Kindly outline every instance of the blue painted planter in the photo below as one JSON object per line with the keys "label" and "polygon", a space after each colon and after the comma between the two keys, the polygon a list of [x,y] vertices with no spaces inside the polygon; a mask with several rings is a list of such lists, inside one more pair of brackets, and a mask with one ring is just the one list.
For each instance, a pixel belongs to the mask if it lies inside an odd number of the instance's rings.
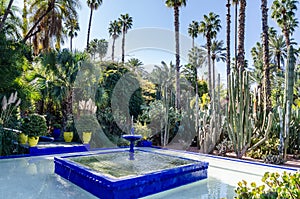
{"label": "blue painted planter", "polygon": [[57,128],[54,128],[52,132],[52,136],[54,137],[54,140],[58,140],[61,134],[61,129]]}
{"label": "blue painted planter", "polygon": [[206,162],[195,161],[191,164],[176,167],[159,171],[157,171],[143,175],[130,177],[118,178],[111,178],[104,175],[93,170],[78,164],[68,159],[70,157],[77,157],[75,156],[70,156],[61,158],[54,157],[55,169],[55,173],[70,181],[96,196],[100,198],[111,199],[131,199],[143,197],[149,195],[170,189],[196,181],[207,178],[208,163]]}
{"label": "blue painted planter", "polygon": [[144,140],[140,140],[142,141],[138,141],[137,144],[138,147],[151,147],[152,145],[152,141]]}

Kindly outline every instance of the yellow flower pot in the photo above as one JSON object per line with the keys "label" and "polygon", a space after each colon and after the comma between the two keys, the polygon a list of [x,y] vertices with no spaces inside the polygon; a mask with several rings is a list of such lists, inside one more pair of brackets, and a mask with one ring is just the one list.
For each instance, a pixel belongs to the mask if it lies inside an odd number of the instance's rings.
{"label": "yellow flower pot", "polygon": [[71,142],[73,138],[73,132],[64,132],[64,138],[65,142]]}
{"label": "yellow flower pot", "polygon": [[28,135],[24,134],[25,133],[20,133],[19,136],[19,143],[22,144],[26,144],[28,140]]}
{"label": "yellow flower pot", "polygon": [[31,136],[33,137],[28,137],[28,143],[30,147],[33,147],[37,145],[39,140],[39,137],[37,136]]}
{"label": "yellow flower pot", "polygon": [[92,134],[92,132],[83,132],[83,137],[82,138],[83,144],[88,144],[90,142]]}

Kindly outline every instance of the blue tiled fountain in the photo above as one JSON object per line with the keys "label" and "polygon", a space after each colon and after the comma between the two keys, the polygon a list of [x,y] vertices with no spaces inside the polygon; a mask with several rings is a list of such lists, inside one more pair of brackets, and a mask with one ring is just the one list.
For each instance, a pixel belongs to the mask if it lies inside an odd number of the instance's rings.
{"label": "blue tiled fountain", "polygon": [[[208,163],[174,156],[166,155],[155,152],[150,152],[146,150],[138,149],[134,151],[132,143],[130,149],[121,149],[105,151],[100,150],[97,154],[83,155],[76,155],[61,157],[55,157],[55,173],[70,181],[89,192],[102,199],[131,199],[143,197],[149,195],[170,189],[196,181],[207,178]],[[134,141],[140,138],[139,136],[129,135],[128,138]]]}

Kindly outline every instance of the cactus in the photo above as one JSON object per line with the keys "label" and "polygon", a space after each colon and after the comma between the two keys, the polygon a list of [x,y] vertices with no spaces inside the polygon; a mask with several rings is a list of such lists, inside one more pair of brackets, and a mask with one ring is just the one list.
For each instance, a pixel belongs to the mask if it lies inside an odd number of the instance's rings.
{"label": "cactus", "polygon": [[201,119],[199,127],[200,127],[199,136],[200,152],[205,153],[210,153],[215,147],[219,139],[221,133],[224,122],[224,118],[222,115],[220,108],[220,73],[218,76],[218,89],[216,94],[213,95],[216,96],[212,99],[210,107],[207,111],[208,112],[201,112]]}
{"label": "cactus", "polygon": [[293,47],[289,46],[288,50],[287,67],[285,73],[285,88],[283,109],[282,113],[283,123],[283,129],[281,129],[281,137],[283,137],[283,143],[281,143],[281,148],[285,150],[281,151],[281,155],[283,152],[284,158],[285,160],[286,158],[287,151],[289,140],[289,129],[291,117],[291,108],[293,101],[293,96],[294,76],[295,60]]}
{"label": "cactus", "polygon": [[250,104],[249,106],[250,101],[249,78],[247,71],[243,71],[239,69],[238,73],[236,72],[231,73],[228,77],[229,84],[228,93],[229,101],[227,106],[226,116],[227,120],[226,125],[227,123],[227,128],[230,140],[233,142],[233,146],[238,159],[242,157],[250,146],[252,133],[252,127],[251,122],[253,122],[250,112]]}
{"label": "cactus", "polygon": [[273,124],[273,113],[271,112],[269,112],[267,116],[267,111],[265,105],[263,110],[261,105],[260,107],[261,102],[259,93],[261,93],[255,89],[254,90],[254,96],[258,96],[258,99],[254,99],[253,106],[253,111],[252,116],[254,120],[254,127],[253,134],[259,136],[264,135],[264,137],[254,145],[250,147],[247,151],[253,150],[262,144],[267,140],[268,140],[268,136],[271,130],[271,128]]}

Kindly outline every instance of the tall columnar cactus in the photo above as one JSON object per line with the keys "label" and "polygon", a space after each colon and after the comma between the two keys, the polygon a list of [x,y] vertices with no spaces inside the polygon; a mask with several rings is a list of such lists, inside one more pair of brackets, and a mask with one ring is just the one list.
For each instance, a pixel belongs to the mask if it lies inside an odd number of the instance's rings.
{"label": "tall columnar cactus", "polygon": [[[283,135],[284,143],[282,143],[284,146],[284,159],[286,159],[286,155],[289,141],[289,131],[291,116],[291,108],[293,101],[293,95],[294,77],[295,61],[294,50],[292,46],[292,45],[288,47],[288,52],[287,67],[285,73],[285,88],[283,110]],[[282,134],[282,129],[281,132]]]}
{"label": "tall columnar cactus", "polygon": [[228,105],[228,109],[226,113],[227,122],[226,122],[230,140],[233,142],[233,146],[235,151],[238,158],[242,158],[242,157],[250,146],[251,142],[252,131],[252,127],[251,123],[253,119],[250,114],[250,99],[249,76],[247,71],[242,71],[240,68],[239,71],[231,73],[228,77],[229,85],[228,94],[229,100]]}
{"label": "tall columnar cactus", "polygon": [[214,98],[211,101],[210,108],[206,111],[208,112],[201,112],[200,120],[200,126],[199,124],[200,129],[199,134],[200,152],[205,153],[210,153],[215,147],[220,137],[222,130],[222,129],[224,122],[224,116],[222,116],[220,105],[220,75],[218,75],[218,82],[217,89],[218,87],[217,93],[214,94]]}
{"label": "tall columnar cactus", "polygon": [[252,117],[254,122],[253,125],[254,125],[253,134],[254,135],[257,137],[262,137],[263,135],[263,138],[261,139],[255,144],[248,149],[248,151],[253,150],[263,143],[267,140],[268,140],[268,136],[271,130],[271,128],[273,124],[273,113],[270,111],[268,114],[267,111],[266,106],[262,106],[261,103],[260,95],[260,91],[256,89],[254,89],[254,96],[258,96],[253,99],[253,108]]}

